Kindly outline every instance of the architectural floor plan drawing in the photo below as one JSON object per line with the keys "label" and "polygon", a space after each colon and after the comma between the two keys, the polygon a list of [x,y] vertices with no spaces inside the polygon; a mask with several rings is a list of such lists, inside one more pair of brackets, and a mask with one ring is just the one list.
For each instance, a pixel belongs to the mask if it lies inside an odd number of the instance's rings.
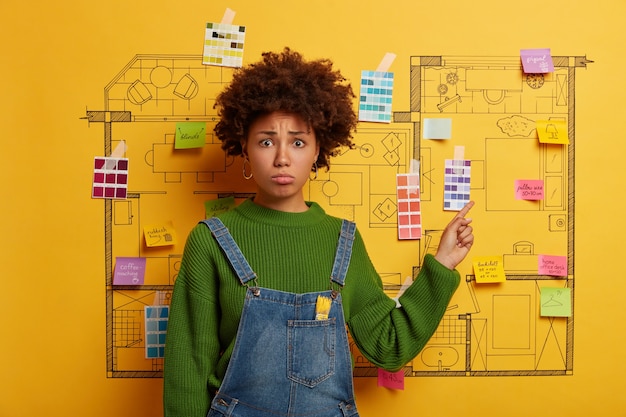
{"label": "architectural floor plan drawing", "polygon": [[[477,203],[471,216],[480,221],[477,231],[477,245],[470,257],[485,254],[502,256],[507,281],[497,284],[479,284],[465,262],[464,281],[457,292],[439,329],[419,356],[403,370],[406,376],[568,375],[573,373],[574,313],[567,317],[542,317],[540,292],[543,287],[568,288],[574,298],[574,217],[575,77],[577,68],[584,68],[589,61],[584,57],[553,57],[555,71],[547,74],[523,74],[520,57],[413,56],[411,60],[410,110],[394,113],[394,122],[412,122],[414,136],[414,158],[421,162],[421,188],[425,209],[424,219],[430,211],[442,206],[442,163],[453,156],[453,146],[464,145],[466,158],[472,163],[471,198]],[[569,145],[539,143],[535,124],[543,119],[565,121]],[[448,141],[423,140],[423,120],[431,118],[450,118],[452,122],[452,139]],[[544,180],[545,199],[534,201],[516,199],[514,182],[521,179]],[[563,277],[539,275],[538,258],[545,253],[567,257],[567,275]],[[424,253],[433,252],[439,232],[426,226],[426,237],[420,246]],[[356,375],[376,375],[367,362],[357,360]]]}
{"label": "architectural floor plan drawing", "polygon": [[[308,183],[307,198],[319,202],[329,214],[356,221],[389,295],[394,297],[407,277],[416,277],[425,254],[435,252],[441,232],[454,213],[443,210],[445,160],[454,157],[455,147],[463,146],[464,158],[471,161],[471,199],[476,202],[471,215],[476,225],[477,242],[470,256],[502,256],[507,281],[495,284],[476,283],[470,258],[458,267],[463,279],[438,330],[422,352],[404,368],[404,376],[431,376],[568,375],[573,373],[574,312],[568,317],[542,317],[540,292],[543,287],[567,288],[575,298],[574,243],[575,73],[590,62],[583,56],[554,56],[554,73],[524,75],[519,57],[466,56],[414,56],[410,58],[410,91],[393,92],[410,97],[410,109],[394,109],[392,123],[360,123],[354,137],[355,149],[346,149],[331,162],[331,169]],[[205,214],[205,202],[232,195],[237,203],[253,195],[253,185],[242,177],[241,159],[226,157],[212,131],[217,115],[213,106],[216,95],[230,79],[233,69],[203,65],[201,55],[136,55],[104,88],[104,107],[86,111],[88,123],[103,126],[105,158],[123,140],[127,146],[128,180],[126,198],[102,199],[105,237],[104,269],[105,275],[107,335],[107,376],[114,378],[149,378],[162,376],[163,358],[146,358],[145,307],[166,304],[174,284],[187,233]],[[412,160],[419,161],[423,232],[421,240],[403,241],[397,239],[396,175],[409,172]],[[146,257],[146,271],[144,285],[112,285],[116,257]],[[174,149],[177,122],[207,122],[205,144],[202,148]],[[536,121],[565,121],[569,145],[539,143],[537,138]],[[178,237],[170,246],[146,247],[143,227],[167,222],[172,223]],[[544,180],[545,199],[534,201],[516,199],[514,188],[515,180]],[[452,138],[444,140],[423,139],[424,119],[449,118],[452,122]],[[567,256],[567,276],[539,275],[537,264],[540,255]],[[353,348],[356,377],[376,376],[377,370]]]}

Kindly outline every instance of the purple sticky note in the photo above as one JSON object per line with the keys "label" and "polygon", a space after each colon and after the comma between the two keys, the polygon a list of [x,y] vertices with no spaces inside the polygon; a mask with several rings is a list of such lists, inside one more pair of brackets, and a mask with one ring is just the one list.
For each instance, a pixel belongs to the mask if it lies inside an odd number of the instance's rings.
{"label": "purple sticky note", "polygon": [[523,73],[547,73],[554,72],[554,68],[550,50],[548,47],[544,49],[522,49],[520,52],[523,69]]}
{"label": "purple sticky note", "polygon": [[144,281],[146,265],[146,258],[136,257],[117,257],[114,273],[113,281],[113,285],[143,285]]}

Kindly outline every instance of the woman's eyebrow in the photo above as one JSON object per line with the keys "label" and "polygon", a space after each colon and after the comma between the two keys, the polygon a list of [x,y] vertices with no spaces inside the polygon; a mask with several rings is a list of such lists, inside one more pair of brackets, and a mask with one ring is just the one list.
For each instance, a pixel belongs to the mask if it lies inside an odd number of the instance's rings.
{"label": "woman's eyebrow", "polygon": [[[277,135],[277,131],[273,130],[260,130],[253,133],[256,134],[273,135]],[[287,133],[291,135],[296,135],[307,134],[309,133],[308,129],[307,131],[302,131],[299,130],[295,131],[288,131]]]}

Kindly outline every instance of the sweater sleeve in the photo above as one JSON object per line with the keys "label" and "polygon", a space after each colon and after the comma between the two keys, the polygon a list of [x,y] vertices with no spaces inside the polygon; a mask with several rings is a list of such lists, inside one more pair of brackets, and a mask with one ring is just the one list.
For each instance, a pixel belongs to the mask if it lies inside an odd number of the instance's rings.
{"label": "sweater sleeve", "polygon": [[190,235],[186,243],[180,270],[175,283],[170,308],[165,350],[164,373],[164,392],[163,397],[165,417],[204,417],[208,413],[210,398],[208,391],[208,382],[215,368],[220,352],[218,332],[219,304],[214,298],[217,293],[217,280],[214,276],[214,269],[207,250],[206,235],[197,226]]}
{"label": "sweater sleeve", "polygon": [[[399,299],[401,307],[396,308],[396,303],[383,292],[381,279],[375,271],[369,273],[376,275],[369,280],[379,283],[376,288],[362,284],[368,280],[360,279],[360,293],[356,298],[360,301],[352,305],[351,315],[348,324],[352,338],[363,355],[376,366],[391,371],[396,371],[400,369],[420,352],[436,330],[460,281],[459,272],[450,270],[442,265],[431,255],[426,255],[422,269],[415,280]],[[365,253],[366,261],[361,263],[372,264]]]}

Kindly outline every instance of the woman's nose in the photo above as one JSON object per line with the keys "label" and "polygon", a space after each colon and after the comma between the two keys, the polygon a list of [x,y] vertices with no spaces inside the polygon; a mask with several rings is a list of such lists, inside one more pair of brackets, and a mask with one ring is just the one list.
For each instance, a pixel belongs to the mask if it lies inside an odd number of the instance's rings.
{"label": "woman's nose", "polygon": [[278,146],[277,149],[275,160],[275,165],[278,166],[288,166],[290,162],[290,160],[288,150],[285,146]]}

